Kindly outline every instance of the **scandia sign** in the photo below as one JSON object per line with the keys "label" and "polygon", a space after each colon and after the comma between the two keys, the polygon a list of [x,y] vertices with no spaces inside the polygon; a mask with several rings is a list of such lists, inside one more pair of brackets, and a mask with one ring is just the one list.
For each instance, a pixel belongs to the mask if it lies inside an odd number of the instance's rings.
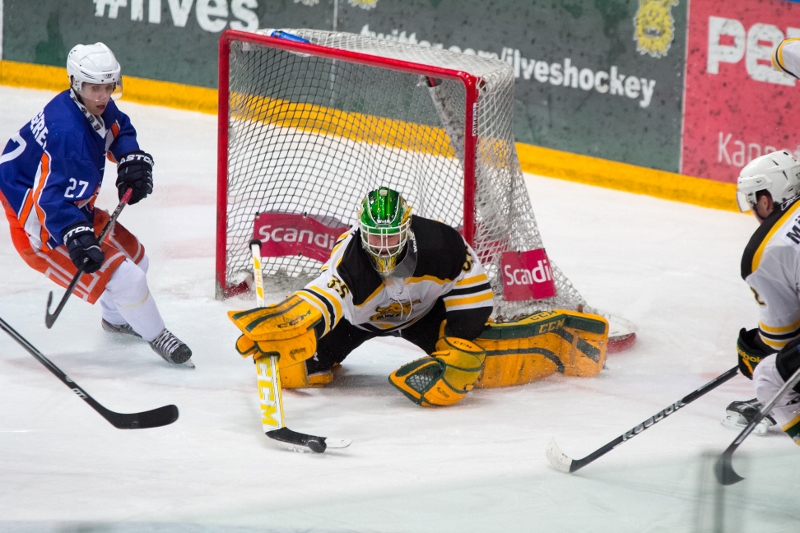
{"label": "scandia sign", "polygon": [[553,297],[556,293],[556,288],[551,267],[546,253],[543,248],[522,252],[505,252],[502,256],[503,288],[505,297],[507,301],[535,300]]}
{"label": "scandia sign", "polygon": [[262,256],[267,257],[276,257],[300,255],[325,263],[339,236],[350,228],[339,221],[335,221],[331,226],[324,224],[310,216],[305,216],[301,214],[281,213],[262,213],[257,216],[254,223],[254,238],[262,241]]}

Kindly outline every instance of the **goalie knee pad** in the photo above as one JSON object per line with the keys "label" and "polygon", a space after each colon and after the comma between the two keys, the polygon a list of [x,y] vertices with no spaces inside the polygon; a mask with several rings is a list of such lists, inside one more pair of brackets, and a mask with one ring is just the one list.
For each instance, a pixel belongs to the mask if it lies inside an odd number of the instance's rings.
{"label": "goalie knee pad", "polygon": [[608,335],[608,323],[602,316],[563,310],[536,313],[515,322],[503,323],[489,323],[474,342],[486,350],[486,360],[483,373],[475,386],[483,388],[503,387],[527,383],[543,378],[557,372],[572,376],[586,377],[599,374],[605,361]]}
{"label": "goalie knee pad", "polygon": [[394,371],[389,377],[389,381],[411,400],[422,406],[447,406],[458,402],[472,389],[482,370],[486,352],[475,343],[455,337],[443,337],[436,343],[436,350],[430,356],[413,361]]}

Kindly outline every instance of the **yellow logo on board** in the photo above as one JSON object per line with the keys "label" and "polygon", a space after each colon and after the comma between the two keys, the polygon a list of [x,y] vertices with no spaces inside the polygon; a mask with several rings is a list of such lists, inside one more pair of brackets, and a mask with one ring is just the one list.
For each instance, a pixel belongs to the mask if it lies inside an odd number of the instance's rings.
{"label": "yellow logo on board", "polygon": [[348,0],[348,2],[351,6],[358,7],[362,8],[367,10],[375,8],[377,4],[377,0]]}
{"label": "yellow logo on board", "polygon": [[637,43],[637,50],[641,55],[648,54],[654,57],[661,57],[666,56],[674,37],[674,18],[671,12],[672,7],[678,5],[679,0],[639,0],[639,7],[634,19],[635,32],[634,39]]}

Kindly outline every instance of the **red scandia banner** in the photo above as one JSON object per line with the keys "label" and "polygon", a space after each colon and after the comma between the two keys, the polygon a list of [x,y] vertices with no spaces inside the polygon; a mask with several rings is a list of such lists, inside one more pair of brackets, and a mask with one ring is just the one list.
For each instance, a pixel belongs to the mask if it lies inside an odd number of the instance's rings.
{"label": "red scandia banner", "polygon": [[800,156],[800,82],[789,76],[775,71],[771,65],[771,55],[777,45],[786,37],[800,37],[800,4],[771,0],[705,0],[690,3],[684,121],[681,173],[735,183],[741,168],[754,158],[771,151],[786,149]]}

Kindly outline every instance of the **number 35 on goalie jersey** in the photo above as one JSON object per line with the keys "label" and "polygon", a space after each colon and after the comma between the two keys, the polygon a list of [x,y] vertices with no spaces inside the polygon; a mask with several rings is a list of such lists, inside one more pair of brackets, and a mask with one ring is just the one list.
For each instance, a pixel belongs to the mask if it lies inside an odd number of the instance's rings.
{"label": "number 35 on goalie jersey", "polygon": [[449,331],[454,335],[470,339],[477,336],[491,313],[493,304],[493,293],[480,261],[458,232],[450,226],[418,216],[412,216],[411,230],[405,256],[395,269],[395,273],[402,272],[404,277],[382,279],[372,266],[366,253],[362,248],[359,230],[354,228],[342,235],[333,249],[330,258],[321,269],[320,275],[297,294],[320,310],[324,318],[326,335],[343,318],[359,328],[376,333],[402,329],[413,324],[429,312],[441,297],[445,307]]}

